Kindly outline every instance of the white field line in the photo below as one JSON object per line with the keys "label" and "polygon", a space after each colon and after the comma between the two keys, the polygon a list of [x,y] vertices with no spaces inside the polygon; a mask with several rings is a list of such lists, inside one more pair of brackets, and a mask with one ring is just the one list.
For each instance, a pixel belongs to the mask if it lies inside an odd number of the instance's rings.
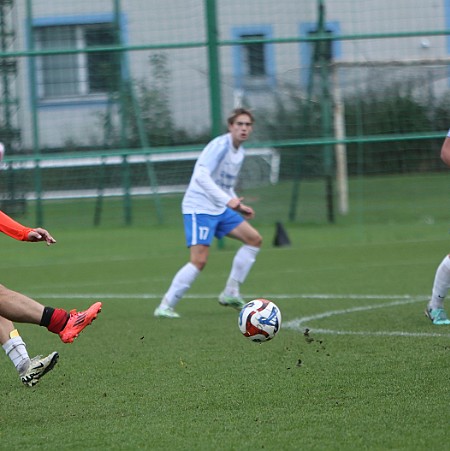
{"label": "white field line", "polygon": [[[319,299],[326,300],[335,299],[346,300],[350,299],[361,300],[405,300],[411,302],[426,301],[426,295],[413,297],[409,295],[373,295],[351,294],[271,294],[267,293],[262,296],[260,292],[259,294],[245,294],[245,299],[254,299],[263,297],[271,300],[282,299]],[[58,294],[52,293],[34,293],[33,296],[37,298],[44,298],[53,299],[57,298],[64,299],[144,299],[160,299],[164,293],[143,293],[139,294],[133,293],[90,293],[86,294],[76,293],[62,293]],[[183,298],[198,299],[215,299],[219,296],[217,292],[212,294],[186,294]]]}
{"label": "white field line", "polygon": [[[363,306],[359,306],[338,310],[332,310],[283,322],[283,328],[289,329],[302,332],[307,328],[315,333],[335,335],[385,336],[414,337],[445,337],[450,338],[450,333],[432,332],[428,333],[400,331],[367,331],[335,330],[312,327],[311,323],[333,316],[344,315],[375,310],[420,302],[425,304],[427,299],[426,295],[421,296],[399,295],[370,295],[348,294],[265,294],[264,297],[274,300],[279,299],[311,299],[326,300],[335,299],[346,300],[350,299],[359,300],[390,300],[393,302],[385,302]],[[141,294],[101,293],[92,293],[88,294],[72,293],[56,294],[48,294],[32,295],[37,298],[56,299],[90,299],[94,300],[121,299],[146,300],[149,299],[161,299],[162,294],[150,293]],[[188,294],[184,298],[193,299],[201,299],[208,300],[217,298],[217,293],[212,294]],[[248,295],[245,297],[251,300],[262,296],[254,294]],[[448,329],[443,327],[437,330],[445,331]],[[433,326],[436,330],[439,326]]]}
{"label": "white field line", "polygon": [[[450,337],[450,333],[444,333],[432,332],[428,333],[418,332],[396,331],[361,331],[325,329],[306,326],[311,322],[337,315],[344,315],[356,312],[360,312],[369,311],[382,308],[386,308],[420,302],[425,303],[424,297],[410,297],[406,296],[401,300],[385,303],[354,307],[340,310],[335,310],[323,312],[319,314],[304,317],[288,321],[283,324],[283,328],[295,330],[303,332],[307,328],[317,333],[336,335],[349,335],[372,336],[390,336],[413,337]],[[378,298],[385,299],[386,297]]]}

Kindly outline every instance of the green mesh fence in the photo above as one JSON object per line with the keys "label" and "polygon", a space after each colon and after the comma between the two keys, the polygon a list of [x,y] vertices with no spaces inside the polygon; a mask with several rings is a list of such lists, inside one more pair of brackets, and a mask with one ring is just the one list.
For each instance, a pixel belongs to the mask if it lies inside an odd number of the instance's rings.
{"label": "green mesh fence", "polygon": [[216,134],[225,132],[225,116],[234,106],[249,106],[256,116],[255,132],[247,145],[249,156],[240,181],[241,192],[256,209],[259,223],[289,222],[295,224],[309,224],[430,223],[444,221],[448,172],[439,159],[439,149],[449,125],[449,44],[450,2],[422,2],[286,0],[274,3],[258,0],[220,2],[211,0],[155,1],[17,1],[0,1],[0,139],[7,148],[0,184],[2,209],[31,223],[59,226],[164,225],[180,220],[180,200],[199,150]]}

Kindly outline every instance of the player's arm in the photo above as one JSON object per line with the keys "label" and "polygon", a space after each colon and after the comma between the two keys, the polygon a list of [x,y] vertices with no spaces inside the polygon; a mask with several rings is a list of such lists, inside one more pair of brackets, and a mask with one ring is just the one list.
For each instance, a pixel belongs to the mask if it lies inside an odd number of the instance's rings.
{"label": "player's arm", "polygon": [[211,176],[210,169],[206,166],[201,164],[196,167],[194,173],[194,177],[198,185],[202,188],[205,193],[216,205],[221,206],[225,205],[231,200],[231,196],[223,191],[214,181]]}
{"label": "player's arm", "polygon": [[226,205],[231,198],[232,197],[217,185],[211,176],[214,171],[225,154],[227,150],[227,143],[220,136],[208,143],[208,144],[203,150],[194,168],[193,178],[198,185],[204,192],[209,199],[216,205],[220,207]]}
{"label": "player's arm", "polygon": [[196,181],[202,188],[209,198],[212,199],[217,206],[226,205],[230,208],[242,214],[247,219],[253,218],[255,214],[252,208],[242,203],[243,198],[239,197],[233,192],[231,195],[226,193],[220,188],[216,184],[211,177],[209,169],[205,166],[200,165],[196,168],[195,177]]}
{"label": "player's arm", "polygon": [[30,242],[45,241],[49,245],[55,243],[56,241],[49,233],[47,230],[40,228],[30,228],[23,225],[14,220],[4,213],[5,212],[0,211],[0,232],[1,232],[17,240],[22,241],[32,241]]}
{"label": "player's arm", "polygon": [[206,146],[198,160],[195,168],[193,176],[199,186],[201,186],[206,194],[216,205],[220,206],[225,205],[234,210],[242,214],[246,219],[250,219],[254,217],[254,212],[252,208],[247,206],[242,203],[243,198],[237,196],[233,189],[228,190],[231,192],[226,192],[217,185],[212,178],[211,174],[215,169],[227,151],[228,145],[227,141],[223,141],[220,137],[212,141]]}
{"label": "player's arm", "polygon": [[441,148],[441,152],[440,155],[442,160],[446,165],[450,167],[450,135],[449,137],[450,132],[449,130],[449,133],[445,139],[443,144]]}

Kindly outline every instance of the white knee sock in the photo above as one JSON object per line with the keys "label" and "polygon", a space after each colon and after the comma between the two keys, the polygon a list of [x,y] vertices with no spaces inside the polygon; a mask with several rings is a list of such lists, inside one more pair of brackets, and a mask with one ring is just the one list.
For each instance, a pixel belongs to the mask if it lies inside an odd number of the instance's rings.
{"label": "white knee sock", "polygon": [[20,336],[15,336],[17,337],[11,338],[2,345],[2,346],[6,353],[13,363],[19,373],[29,364],[30,360],[29,356],[27,352],[25,344]]}
{"label": "white knee sock", "polygon": [[199,269],[193,264],[189,262],[179,270],[172,281],[172,282],[160,305],[162,307],[173,307],[180,301],[182,297],[185,293],[191,286],[197,277],[200,273]]}
{"label": "white knee sock", "polygon": [[437,269],[435,276],[432,292],[432,295],[429,303],[429,307],[434,308],[443,308],[444,298],[445,298],[450,287],[450,257],[446,256],[442,261]]}
{"label": "white knee sock", "polygon": [[260,248],[247,245],[243,245],[237,252],[234,258],[230,274],[225,287],[225,294],[232,296],[239,296],[240,293],[239,288],[240,284],[244,282],[255,261]]}

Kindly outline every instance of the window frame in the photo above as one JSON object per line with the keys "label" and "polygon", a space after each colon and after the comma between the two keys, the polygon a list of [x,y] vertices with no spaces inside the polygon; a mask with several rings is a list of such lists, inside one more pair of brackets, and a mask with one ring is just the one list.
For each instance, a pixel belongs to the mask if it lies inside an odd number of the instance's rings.
{"label": "window frame", "polygon": [[[77,60],[77,66],[76,70],[81,71],[79,75],[79,93],[63,95],[59,97],[43,97],[43,92],[42,65],[42,59],[37,55],[35,65],[35,75],[34,79],[37,84],[36,89],[37,99],[37,106],[42,108],[62,106],[103,105],[108,102],[108,94],[101,92],[88,93],[87,68],[87,59],[88,53],[75,53]],[[31,24],[34,33],[36,29],[57,26],[71,26],[76,28],[76,48],[80,49],[84,48],[84,39],[81,35],[83,28],[92,25],[113,24],[115,20],[115,15],[108,13],[106,14],[93,14],[88,16],[84,15],[50,17],[34,18]],[[121,41],[118,45],[123,45],[127,40],[125,16],[122,13],[119,17],[120,37]],[[127,56],[122,55],[121,77],[125,79],[129,72]],[[31,73],[32,67],[29,63],[29,70]],[[34,78],[30,75],[30,84]],[[36,38],[33,43],[36,45]],[[32,50],[39,50],[37,47]]]}
{"label": "window frame", "polygon": [[[265,60],[264,63],[265,74],[260,77],[256,77],[252,80],[251,76],[246,75],[241,63],[244,57],[242,45],[237,44],[232,47],[233,84],[235,89],[240,90],[264,90],[268,88],[274,88],[276,84],[275,73],[275,68],[274,43],[263,43]],[[246,35],[262,35],[264,39],[273,39],[273,33],[271,25],[252,25],[250,26],[241,26],[232,28],[231,33],[233,41],[241,40],[244,42],[246,41],[242,37]]]}
{"label": "window frame", "polygon": [[[305,69],[300,72],[300,82],[302,87],[307,88],[308,86],[309,75],[311,68],[312,47],[310,42],[300,42],[300,58],[301,68]],[[317,22],[306,22],[299,25],[299,36],[307,38],[312,33],[317,32]],[[336,21],[325,22],[325,29],[334,36],[338,36],[340,33],[340,23]],[[341,41],[334,40],[331,45],[332,57],[334,59],[339,59],[342,55],[342,50]]]}
{"label": "window frame", "polygon": [[[444,5],[445,24],[447,29],[450,27],[450,0],[445,0]],[[446,45],[447,53],[450,54],[450,35],[447,35],[445,39],[446,39]],[[448,74],[448,79],[447,83],[449,87],[450,85],[450,67],[447,72]]]}

